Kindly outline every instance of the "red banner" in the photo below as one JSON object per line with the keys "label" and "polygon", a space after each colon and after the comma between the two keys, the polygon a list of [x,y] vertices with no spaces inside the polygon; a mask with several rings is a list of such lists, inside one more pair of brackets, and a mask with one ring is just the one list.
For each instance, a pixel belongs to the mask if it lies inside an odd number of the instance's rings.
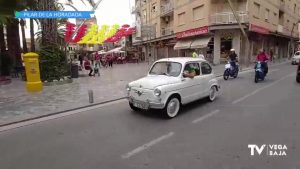
{"label": "red banner", "polygon": [[199,35],[208,33],[209,31],[208,26],[204,26],[206,27],[202,27],[194,29],[189,30],[182,32],[177,33],[176,35],[177,39],[188,37]]}
{"label": "red banner", "polygon": [[249,30],[250,28],[250,32],[251,31],[263,34],[269,34],[269,30],[263,27],[251,24]]}

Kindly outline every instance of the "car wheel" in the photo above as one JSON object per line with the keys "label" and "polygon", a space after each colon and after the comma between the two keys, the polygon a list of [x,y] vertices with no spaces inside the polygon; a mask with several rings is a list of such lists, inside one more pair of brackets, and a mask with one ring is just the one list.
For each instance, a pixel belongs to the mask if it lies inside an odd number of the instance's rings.
{"label": "car wheel", "polygon": [[129,103],[130,108],[135,111],[140,111],[140,109],[136,107],[131,103]]}
{"label": "car wheel", "polygon": [[168,101],[163,111],[163,112],[167,118],[171,118],[169,119],[173,118],[178,115],[179,112],[181,108],[181,104],[178,98],[174,96],[175,97],[171,97]]}
{"label": "car wheel", "polygon": [[216,86],[212,86],[210,89],[208,99],[211,103],[212,102],[216,99],[217,95],[217,87]]}

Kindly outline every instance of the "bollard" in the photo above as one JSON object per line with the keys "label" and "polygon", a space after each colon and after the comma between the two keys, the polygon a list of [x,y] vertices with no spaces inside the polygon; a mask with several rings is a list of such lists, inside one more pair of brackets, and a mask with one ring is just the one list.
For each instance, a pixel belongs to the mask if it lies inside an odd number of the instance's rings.
{"label": "bollard", "polygon": [[89,102],[89,103],[93,103],[94,101],[93,95],[93,91],[92,90],[88,90]]}

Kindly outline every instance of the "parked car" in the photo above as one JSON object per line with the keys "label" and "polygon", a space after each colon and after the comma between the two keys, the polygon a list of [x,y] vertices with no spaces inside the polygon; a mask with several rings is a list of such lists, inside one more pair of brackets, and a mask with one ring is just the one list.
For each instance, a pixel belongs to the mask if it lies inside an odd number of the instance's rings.
{"label": "parked car", "polygon": [[146,110],[151,109],[161,109],[166,116],[166,117],[171,118],[175,117],[179,113],[181,106],[205,97],[210,101],[214,101],[218,95],[218,93],[220,86],[213,72],[211,65],[206,60],[199,58],[182,57],[176,58],[167,58],[156,61],[150,69],[147,76],[132,82],[127,85],[129,105],[133,110],[137,111],[142,109]]}
{"label": "parked car", "polygon": [[300,82],[300,63],[299,61],[298,66],[296,78],[296,80],[299,84]]}
{"label": "parked car", "polygon": [[292,60],[291,64],[294,65],[298,64],[300,59],[300,51],[296,51],[298,52],[295,52],[294,57],[293,55]]}

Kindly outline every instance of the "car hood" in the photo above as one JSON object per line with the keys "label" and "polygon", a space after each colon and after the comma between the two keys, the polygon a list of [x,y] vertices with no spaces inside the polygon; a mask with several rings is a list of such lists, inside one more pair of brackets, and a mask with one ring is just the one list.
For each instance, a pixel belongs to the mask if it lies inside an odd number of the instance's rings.
{"label": "car hood", "polygon": [[135,81],[131,82],[129,85],[132,87],[144,88],[149,89],[154,89],[159,86],[172,84],[177,83],[181,80],[178,79],[178,77],[167,76],[163,75],[150,75],[145,77],[144,77]]}

